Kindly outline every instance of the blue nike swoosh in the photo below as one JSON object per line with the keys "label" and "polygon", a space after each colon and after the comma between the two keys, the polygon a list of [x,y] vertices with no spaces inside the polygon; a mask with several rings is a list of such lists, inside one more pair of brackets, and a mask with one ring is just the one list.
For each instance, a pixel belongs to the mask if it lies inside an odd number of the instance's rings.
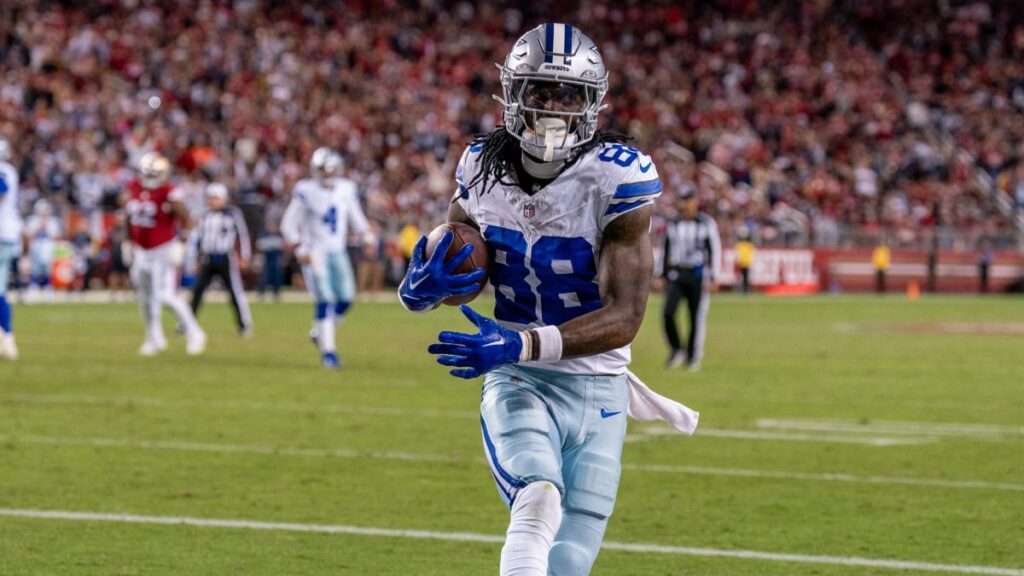
{"label": "blue nike swoosh", "polygon": [[616,415],[621,414],[621,411],[610,412],[602,408],[600,412],[601,417],[604,418],[608,418]]}
{"label": "blue nike swoosh", "polygon": [[647,173],[653,165],[653,161],[651,161],[645,166],[641,163],[639,164],[639,168],[642,173]]}

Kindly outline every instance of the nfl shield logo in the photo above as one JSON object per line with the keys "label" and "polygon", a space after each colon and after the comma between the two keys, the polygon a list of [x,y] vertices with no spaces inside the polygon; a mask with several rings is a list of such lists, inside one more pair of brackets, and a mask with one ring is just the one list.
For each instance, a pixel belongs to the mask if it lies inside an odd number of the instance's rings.
{"label": "nfl shield logo", "polygon": [[525,203],[523,210],[523,214],[526,218],[530,218],[534,217],[535,213],[535,204],[531,203]]}

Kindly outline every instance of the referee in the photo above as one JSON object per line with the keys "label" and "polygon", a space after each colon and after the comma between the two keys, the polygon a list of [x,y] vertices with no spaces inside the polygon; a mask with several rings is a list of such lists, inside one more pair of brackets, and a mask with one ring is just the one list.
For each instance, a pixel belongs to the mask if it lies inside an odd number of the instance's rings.
{"label": "referee", "polygon": [[[699,371],[703,354],[709,298],[708,292],[715,289],[719,268],[721,245],[717,226],[712,218],[699,210],[699,201],[692,186],[687,185],[674,199],[677,216],[668,222],[665,236],[663,274],[666,284],[666,295],[663,312],[664,331],[671,351],[666,365],[672,369],[686,364],[689,371],[694,372]],[[675,317],[677,309],[685,297],[689,313],[690,327],[686,350],[682,348]]]}
{"label": "referee", "polygon": [[[201,267],[193,294],[191,304],[193,311],[197,313],[205,291],[215,277],[219,277],[229,292],[239,332],[243,337],[252,335],[252,320],[239,269],[247,267],[251,254],[250,236],[242,214],[239,208],[228,205],[228,191],[225,185],[220,183],[211,183],[206,187],[205,194],[208,208],[194,230],[194,246],[198,254],[198,260]],[[237,242],[239,255],[235,250]]]}

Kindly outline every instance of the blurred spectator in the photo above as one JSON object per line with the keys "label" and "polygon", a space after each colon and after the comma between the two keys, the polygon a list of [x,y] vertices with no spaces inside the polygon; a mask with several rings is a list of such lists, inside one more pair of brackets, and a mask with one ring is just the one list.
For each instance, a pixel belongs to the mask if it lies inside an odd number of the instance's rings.
{"label": "blurred spectator", "polygon": [[61,234],[61,227],[53,212],[53,208],[49,201],[41,199],[34,204],[32,216],[28,218],[25,224],[24,233],[28,247],[30,262],[29,284],[30,290],[44,289],[49,291],[51,284],[51,273],[57,241]]}
{"label": "blurred spectator", "polygon": [[263,226],[256,243],[257,250],[262,257],[262,265],[258,290],[260,298],[264,298],[268,287],[272,291],[275,302],[280,300],[280,291],[284,277],[284,240],[280,232],[280,225],[285,206],[274,198],[267,206],[264,216]]}
{"label": "blurred spectator", "polygon": [[756,256],[756,248],[749,238],[749,231],[742,229],[737,234],[738,240],[735,245],[736,257],[736,263],[740,273],[741,285],[741,289],[742,293],[749,293],[751,285],[750,282],[750,271]]}
{"label": "blurred spectator", "polygon": [[876,279],[876,292],[880,294],[884,293],[888,290],[886,284],[888,270],[891,264],[891,252],[887,240],[883,239],[874,249],[872,255],[872,264],[875,271]]}
{"label": "blurred spectator", "polygon": [[7,0],[0,5],[0,133],[14,143],[25,208],[40,197],[86,216],[93,240],[103,241],[104,215],[141,154],[156,149],[173,160],[181,184],[198,207],[202,185],[213,176],[236,192],[251,225],[287,194],[317,145],[341,149],[365,200],[367,216],[381,222],[387,241],[407,245],[397,234],[405,223],[424,230],[443,219],[451,192],[453,167],[469,137],[501,123],[500,110],[487,95],[501,91],[490,64],[501,61],[520,30],[549,18],[575,23],[598,41],[610,72],[609,109],[602,113],[604,128],[626,132],[660,161],[672,150],[690,156],[690,167],[666,172],[693,184],[729,243],[744,226],[758,246],[872,246],[882,234],[891,234],[894,246],[920,246],[933,228],[941,248],[970,250],[982,234],[991,238],[995,249],[1009,246],[1017,233],[996,198],[1024,213],[1024,6],[1011,0],[864,2],[848,0],[789,2],[767,0],[650,2],[527,3],[497,2],[358,3],[85,0],[73,3]]}

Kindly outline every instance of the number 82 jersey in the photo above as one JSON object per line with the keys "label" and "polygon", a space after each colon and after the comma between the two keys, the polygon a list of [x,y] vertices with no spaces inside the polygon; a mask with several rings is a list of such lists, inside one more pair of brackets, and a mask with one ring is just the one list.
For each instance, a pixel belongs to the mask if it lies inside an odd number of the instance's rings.
{"label": "number 82 jersey", "polygon": [[[503,326],[517,330],[548,325],[559,325],[602,307],[597,277],[599,252],[605,228],[619,216],[651,204],[661,194],[661,183],[651,157],[634,148],[609,142],[590,149],[545,187],[530,196],[516,185],[489,181],[486,188],[478,182],[469,188],[479,173],[482,145],[471,146],[464,152],[456,173],[456,201],[479,226],[487,244],[490,263],[490,281],[496,293],[495,318]],[[630,362],[630,350],[628,346],[592,356],[529,365],[554,371],[584,374],[622,374]]]}

